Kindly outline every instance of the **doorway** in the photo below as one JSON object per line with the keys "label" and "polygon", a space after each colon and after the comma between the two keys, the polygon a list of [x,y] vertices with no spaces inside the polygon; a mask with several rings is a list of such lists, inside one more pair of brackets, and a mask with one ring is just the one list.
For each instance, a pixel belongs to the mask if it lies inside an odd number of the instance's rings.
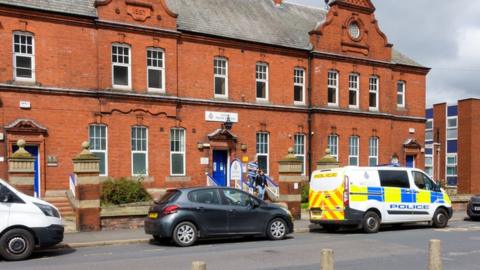
{"label": "doorway", "polygon": [[228,164],[228,151],[226,150],[213,150],[213,173],[212,175],[216,183],[221,186],[227,186]]}
{"label": "doorway", "polygon": [[[26,147],[25,145],[25,150],[31,154],[34,159],[34,197],[39,198],[41,197],[40,188],[40,176],[41,178],[40,169],[40,155],[39,146],[37,145],[27,145]],[[13,145],[12,152],[13,153],[18,150],[18,146],[17,145]]]}
{"label": "doorway", "polygon": [[407,155],[406,158],[406,167],[409,168],[415,168],[415,156],[413,155]]}

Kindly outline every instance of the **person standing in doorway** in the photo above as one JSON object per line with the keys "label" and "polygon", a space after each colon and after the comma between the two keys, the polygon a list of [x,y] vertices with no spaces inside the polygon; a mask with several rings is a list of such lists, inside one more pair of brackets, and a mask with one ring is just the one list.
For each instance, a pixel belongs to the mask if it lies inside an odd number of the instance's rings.
{"label": "person standing in doorway", "polygon": [[264,174],[263,170],[259,169],[258,174],[256,177],[255,182],[255,186],[257,190],[258,196],[261,200],[264,200],[265,192],[265,190],[268,185],[266,177]]}

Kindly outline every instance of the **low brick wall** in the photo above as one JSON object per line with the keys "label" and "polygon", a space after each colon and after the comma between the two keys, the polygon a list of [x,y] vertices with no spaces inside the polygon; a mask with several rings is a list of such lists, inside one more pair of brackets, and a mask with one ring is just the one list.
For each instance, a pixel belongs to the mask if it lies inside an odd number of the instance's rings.
{"label": "low brick wall", "polygon": [[455,211],[459,211],[466,210],[466,209],[468,202],[472,196],[473,195],[466,194],[461,195],[463,194],[457,195],[459,194],[450,196],[452,202],[452,206]]}
{"label": "low brick wall", "polygon": [[104,230],[129,229],[133,229],[142,228],[144,225],[144,218],[147,216],[149,208],[152,203],[150,202],[145,202],[143,203],[137,203],[124,205],[112,206],[103,206],[101,210],[100,216],[101,220],[101,229]]}

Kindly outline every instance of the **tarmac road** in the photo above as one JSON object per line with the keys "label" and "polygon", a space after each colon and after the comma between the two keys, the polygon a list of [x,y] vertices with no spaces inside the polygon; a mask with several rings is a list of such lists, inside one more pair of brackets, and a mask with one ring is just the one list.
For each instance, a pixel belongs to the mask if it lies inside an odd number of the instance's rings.
{"label": "tarmac road", "polygon": [[197,260],[205,261],[209,270],[282,269],[320,270],[320,250],[324,248],[332,248],[335,254],[336,269],[352,270],[367,269],[371,270],[380,269],[396,270],[413,269],[427,269],[428,256],[427,251],[429,239],[442,239],[443,258],[445,269],[466,270],[480,269],[480,222],[462,221],[451,221],[450,226],[444,229],[435,229],[421,224],[396,227],[384,227],[380,233],[367,235],[357,231],[346,231],[330,234],[320,230],[310,233],[295,234],[283,241],[270,241],[262,239],[235,239],[203,241],[195,246],[187,248],[179,248],[168,244],[150,243],[42,251],[36,252],[30,260],[19,262],[8,262],[0,261],[0,269],[71,270],[105,269],[126,270],[157,269],[191,269],[191,262]]}

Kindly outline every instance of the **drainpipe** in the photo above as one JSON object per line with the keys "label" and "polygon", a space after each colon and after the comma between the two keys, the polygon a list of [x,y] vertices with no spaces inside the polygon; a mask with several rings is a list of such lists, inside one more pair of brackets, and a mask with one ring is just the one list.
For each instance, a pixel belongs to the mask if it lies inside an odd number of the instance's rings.
{"label": "drainpipe", "polygon": [[312,104],[311,100],[312,94],[312,55],[313,54],[309,53],[308,60],[308,86],[307,90],[308,94],[307,100],[308,112],[308,121],[307,119],[308,127],[308,154],[307,152],[308,160],[307,173],[306,175],[309,180],[312,170]]}

